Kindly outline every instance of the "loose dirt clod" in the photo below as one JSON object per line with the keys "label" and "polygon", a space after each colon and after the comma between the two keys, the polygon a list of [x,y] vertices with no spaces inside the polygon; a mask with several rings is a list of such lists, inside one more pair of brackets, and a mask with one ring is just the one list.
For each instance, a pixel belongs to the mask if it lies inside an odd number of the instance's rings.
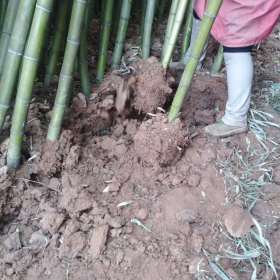
{"label": "loose dirt clod", "polygon": [[164,70],[161,65],[155,57],[152,57],[146,60],[141,60],[134,65],[137,74],[136,79],[135,91],[133,95],[134,99],[132,103],[133,107],[137,110],[144,113],[155,112],[158,107],[163,107],[163,106],[172,92],[170,85],[172,83],[172,79],[167,78]]}
{"label": "loose dirt clod", "polygon": [[184,130],[182,122],[178,119],[173,122],[169,122],[165,115],[159,114],[155,115],[157,116],[142,123],[134,138],[134,146],[135,152],[142,161],[153,166],[165,166],[173,164],[179,160],[188,144],[187,132]]}
{"label": "loose dirt clod", "polygon": [[101,225],[103,226],[96,227],[93,231],[90,239],[89,248],[89,255],[91,256],[92,260],[95,260],[102,252],[105,246],[109,229],[109,226],[107,225]]}
{"label": "loose dirt clod", "polygon": [[139,112],[146,113],[152,113],[156,111],[158,107],[163,107],[173,90],[169,87],[174,81],[171,77],[167,77],[165,71],[156,57],[151,57],[145,60],[139,60],[131,65],[132,72],[128,76],[124,76],[115,71],[107,75],[97,91],[98,95],[103,95],[114,94],[114,105],[118,113],[123,113],[128,102],[132,108],[133,108]]}
{"label": "loose dirt clod", "polygon": [[234,206],[227,210],[227,211],[224,217],[224,221],[227,231],[234,237],[239,238],[247,234],[250,230],[254,224],[252,218],[249,213],[245,210],[238,206]]}

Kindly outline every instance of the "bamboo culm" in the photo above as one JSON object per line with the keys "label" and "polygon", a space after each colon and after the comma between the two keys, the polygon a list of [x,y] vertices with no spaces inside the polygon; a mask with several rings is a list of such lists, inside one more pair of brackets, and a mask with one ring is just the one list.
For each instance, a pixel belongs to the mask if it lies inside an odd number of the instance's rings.
{"label": "bamboo culm", "polygon": [[177,9],[179,2],[179,0],[172,0],[172,2],[168,18],[168,20],[165,35],[164,42],[162,50],[162,54],[161,57],[163,58],[165,54],[166,45],[167,45],[170,39],[171,34],[175,17],[176,15]]}
{"label": "bamboo culm", "polygon": [[49,16],[51,12],[53,4],[53,0],[38,0],[36,5],[34,14],[22,62],[22,70],[19,79],[15,105],[12,120],[12,124],[8,149],[7,164],[9,168],[16,168],[19,166],[21,158],[21,149],[23,140],[25,124],[27,116],[29,105],[31,99],[33,86],[38,66],[38,63],[43,45],[43,39],[46,33]]}
{"label": "bamboo culm", "polygon": [[191,84],[192,79],[198,64],[208,37],[216,16],[217,15],[223,0],[213,0],[208,2],[206,10],[202,19],[201,26],[194,44],[194,49],[193,47],[189,62],[187,63],[174,98],[171,107],[168,117],[170,122],[177,118],[182,106],[184,98],[188,92]]}
{"label": "bamboo culm", "polygon": [[3,66],[3,72],[2,77],[0,83],[1,92],[0,97],[0,130],[2,129],[5,119],[7,112],[9,109],[11,100],[16,83],[17,78],[19,71],[20,63],[22,59],[22,54],[24,50],[25,45],[32,19],[36,2],[36,0],[21,0],[18,9],[15,22],[11,36],[9,46],[5,60]]}
{"label": "bamboo culm", "polygon": [[147,0],[142,0],[141,3],[141,18],[140,31],[141,41],[141,45],[142,47],[144,30],[145,22],[145,17],[147,5]]}
{"label": "bamboo culm", "polygon": [[177,39],[184,17],[187,6],[189,0],[180,0],[180,1],[177,8],[177,12],[174,21],[170,38],[166,43],[165,46],[165,51],[164,55],[162,59],[162,64],[165,69],[167,68],[171,59],[175,46]]}
{"label": "bamboo culm", "polygon": [[77,57],[79,48],[80,40],[84,17],[87,5],[87,1],[74,0],[68,33],[65,52],[61,71],[59,79],[58,88],[52,113],[51,121],[48,130],[47,139],[51,141],[57,140],[60,134],[65,109],[68,103],[70,92],[71,83],[75,65],[75,61]]}
{"label": "bamboo culm", "polygon": [[44,80],[44,86],[47,87],[49,86],[54,76],[60,54],[63,46],[64,46],[66,37],[67,22],[66,17],[67,19],[68,10],[69,4],[70,6],[69,0],[61,0],[58,4],[57,20],[55,28],[55,32],[52,46],[51,48],[49,57],[46,69],[46,72]]}
{"label": "bamboo culm", "polygon": [[1,7],[0,16],[0,30],[2,30],[2,28],[5,16],[6,8],[7,4],[7,0],[4,0],[0,1],[0,9]]}
{"label": "bamboo culm", "polygon": [[223,62],[223,46],[220,44],[218,51],[214,59],[214,61],[211,68],[210,73],[211,75],[215,75],[218,74],[222,66]]}
{"label": "bamboo culm", "polygon": [[120,64],[121,59],[123,51],[125,38],[126,36],[131,10],[132,2],[132,0],[123,0],[122,5],[121,12],[118,29],[117,36],[116,40],[113,54],[112,67],[115,68]]}
{"label": "bamboo culm", "polygon": [[188,3],[186,14],[186,22],[184,28],[184,34],[182,47],[181,52],[181,60],[183,60],[184,56],[190,45],[191,35],[192,31],[193,17],[193,0],[190,0]]}
{"label": "bamboo culm", "polygon": [[158,20],[161,21],[165,12],[165,11],[167,4],[168,1],[166,0],[160,0],[158,12]]}
{"label": "bamboo culm", "polygon": [[153,23],[156,5],[156,0],[148,0],[145,14],[145,19],[142,42],[142,57],[143,59],[147,59],[150,55],[151,42],[152,30]]}
{"label": "bamboo culm", "polygon": [[114,0],[106,0],[106,4],[105,2],[103,17],[101,34],[100,43],[99,53],[98,57],[97,72],[96,78],[99,83],[103,80],[107,62],[108,51],[109,39],[111,31],[112,21],[112,16]]}
{"label": "bamboo culm", "polygon": [[[91,92],[91,88],[90,77],[88,66],[88,30],[90,21],[89,10],[90,9],[86,9],[81,37],[81,42],[79,52],[79,69],[81,84],[83,94],[87,96],[90,96]],[[88,6],[89,8],[89,4],[88,2]]]}
{"label": "bamboo culm", "polygon": [[3,24],[1,36],[0,41],[0,76],[2,75],[4,62],[7,52],[11,34],[15,20],[15,17],[17,13],[18,8],[19,0],[9,0],[5,15],[4,23]]}

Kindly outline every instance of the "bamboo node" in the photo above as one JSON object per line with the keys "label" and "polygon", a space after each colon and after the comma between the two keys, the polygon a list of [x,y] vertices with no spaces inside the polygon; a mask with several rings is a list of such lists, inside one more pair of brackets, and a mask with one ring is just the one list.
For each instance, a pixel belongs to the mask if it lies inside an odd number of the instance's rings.
{"label": "bamboo node", "polygon": [[2,34],[4,34],[10,36],[11,34],[11,32],[3,31],[2,30]]}
{"label": "bamboo node", "polygon": [[82,4],[86,4],[87,2],[87,0],[77,0],[75,1]]}
{"label": "bamboo node", "polygon": [[39,60],[40,59],[36,58],[30,56],[24,55],[23,57],[26,59],[37,63]]}
{"label": "bamboo node", "polygon": [[47,13],[51,13],[51,10],[39,4],[36,4],[36,8],[37,8]]}
{"label": "bamboo node", "polygon": [[214,19],[216,18],[216,16],[206,11],[205,10],[204,16],[209,18]]}
{"label": "bamboo node", "polygon": [[77,46],[78,44],[79,46],[80,42],[76,40],[73,40],[68,38],[67,41],[68,42],[72,44]]}
{"label": "bamboo node", "polygon": [[9,109],[9,105],[1,104],[0,102],[0,111],[1,109],[1,108],[8,109]]}
{"label": "bamboo node", "polygon": [[22,52],[18,52],[11,49],[8,49],[8,53],[10,53],[18,56],[22,56],[23,53]]}

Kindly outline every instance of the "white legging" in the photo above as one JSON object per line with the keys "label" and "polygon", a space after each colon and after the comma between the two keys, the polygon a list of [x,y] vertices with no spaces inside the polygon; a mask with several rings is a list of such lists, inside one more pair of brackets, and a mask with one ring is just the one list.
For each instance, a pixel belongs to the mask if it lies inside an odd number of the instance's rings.
{"label": "white legging", "polygon": [[[224,51],[224,59],[226,67],[227,77],[228,99],[226,105],[225,113],[222,121],[226,124],[236,126],[247,126],[247,114],[249,109],[253,77],[253,63],[252,56],[250,51],[238,51],[239,48],[232,52]],[[188,62],[190,55],[192,49],[200,27],[201,21],[195,18],[193,20],[193,28],[192,30],[190,46],[184,57],[183,61],[185,64]],[[200,58],[200,62],[204,59],[205,55],[205,50]]]}
{"label": "white legging", "polygon": [[247,126],[247,114],[249,109],[253,77],[253,62],[252,57],[250,52],[224,52],[224,59],[226,67],[227,77],[228,99],[226,105],[225,113],[223,119],[222,119],[225,124],[237,126]]}

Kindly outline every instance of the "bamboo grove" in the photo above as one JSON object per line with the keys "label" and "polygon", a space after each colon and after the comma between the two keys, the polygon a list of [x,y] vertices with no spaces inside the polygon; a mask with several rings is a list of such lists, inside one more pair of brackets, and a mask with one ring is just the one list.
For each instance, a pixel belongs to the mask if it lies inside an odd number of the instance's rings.
{"label": "bamboo grove", "polygon": [[[183,42],[180,48],[182,57],[189,46],[190,40],[192,21],[193,0],[62,0],[58,1],[50,0],[0,0],[0,124],[2,132],[7,115],[11,117],[11,123],[7,159],[8,168],[16,168],[20,165],[22,145],[24,140],[25,126],[29,108],[33,93],[33,88],[39,77],[43,77],[42,83],[46,88],[53,84],[55,75],[59,76],[56,93],[47,135],[48,141],[55,141],[59,138],[65,112],[71,100],[71,88],[75,72],[79,73],[82,92],[88,97],[91,93],[91,86],[93,82],[88,65],[88,37],[93,19],[100,24],[98,54],[94,82],[101,83],[107,70],[119,68],[124,51],[128,28],[131,22],[137,23],[139,35],[139,42],[143,59],[150,57],[154,29],[162,22],[166,23],[161,58],[162,66],[167,69],[172,58],[179,34],[183,35]],[[212,25],[221,4],[223,0],[211,0],[203,17],[200,31],[191,55],[190,61],[186,66],[169,112],[169,120],[173,121],[177,117],[197,66]],[[216,73],[221,65],[222,49],[221,47],[212,71]],[[108,59],[108,52],[112,52],[112,60]],[[47,60],[43,57],[48,50]]]}

